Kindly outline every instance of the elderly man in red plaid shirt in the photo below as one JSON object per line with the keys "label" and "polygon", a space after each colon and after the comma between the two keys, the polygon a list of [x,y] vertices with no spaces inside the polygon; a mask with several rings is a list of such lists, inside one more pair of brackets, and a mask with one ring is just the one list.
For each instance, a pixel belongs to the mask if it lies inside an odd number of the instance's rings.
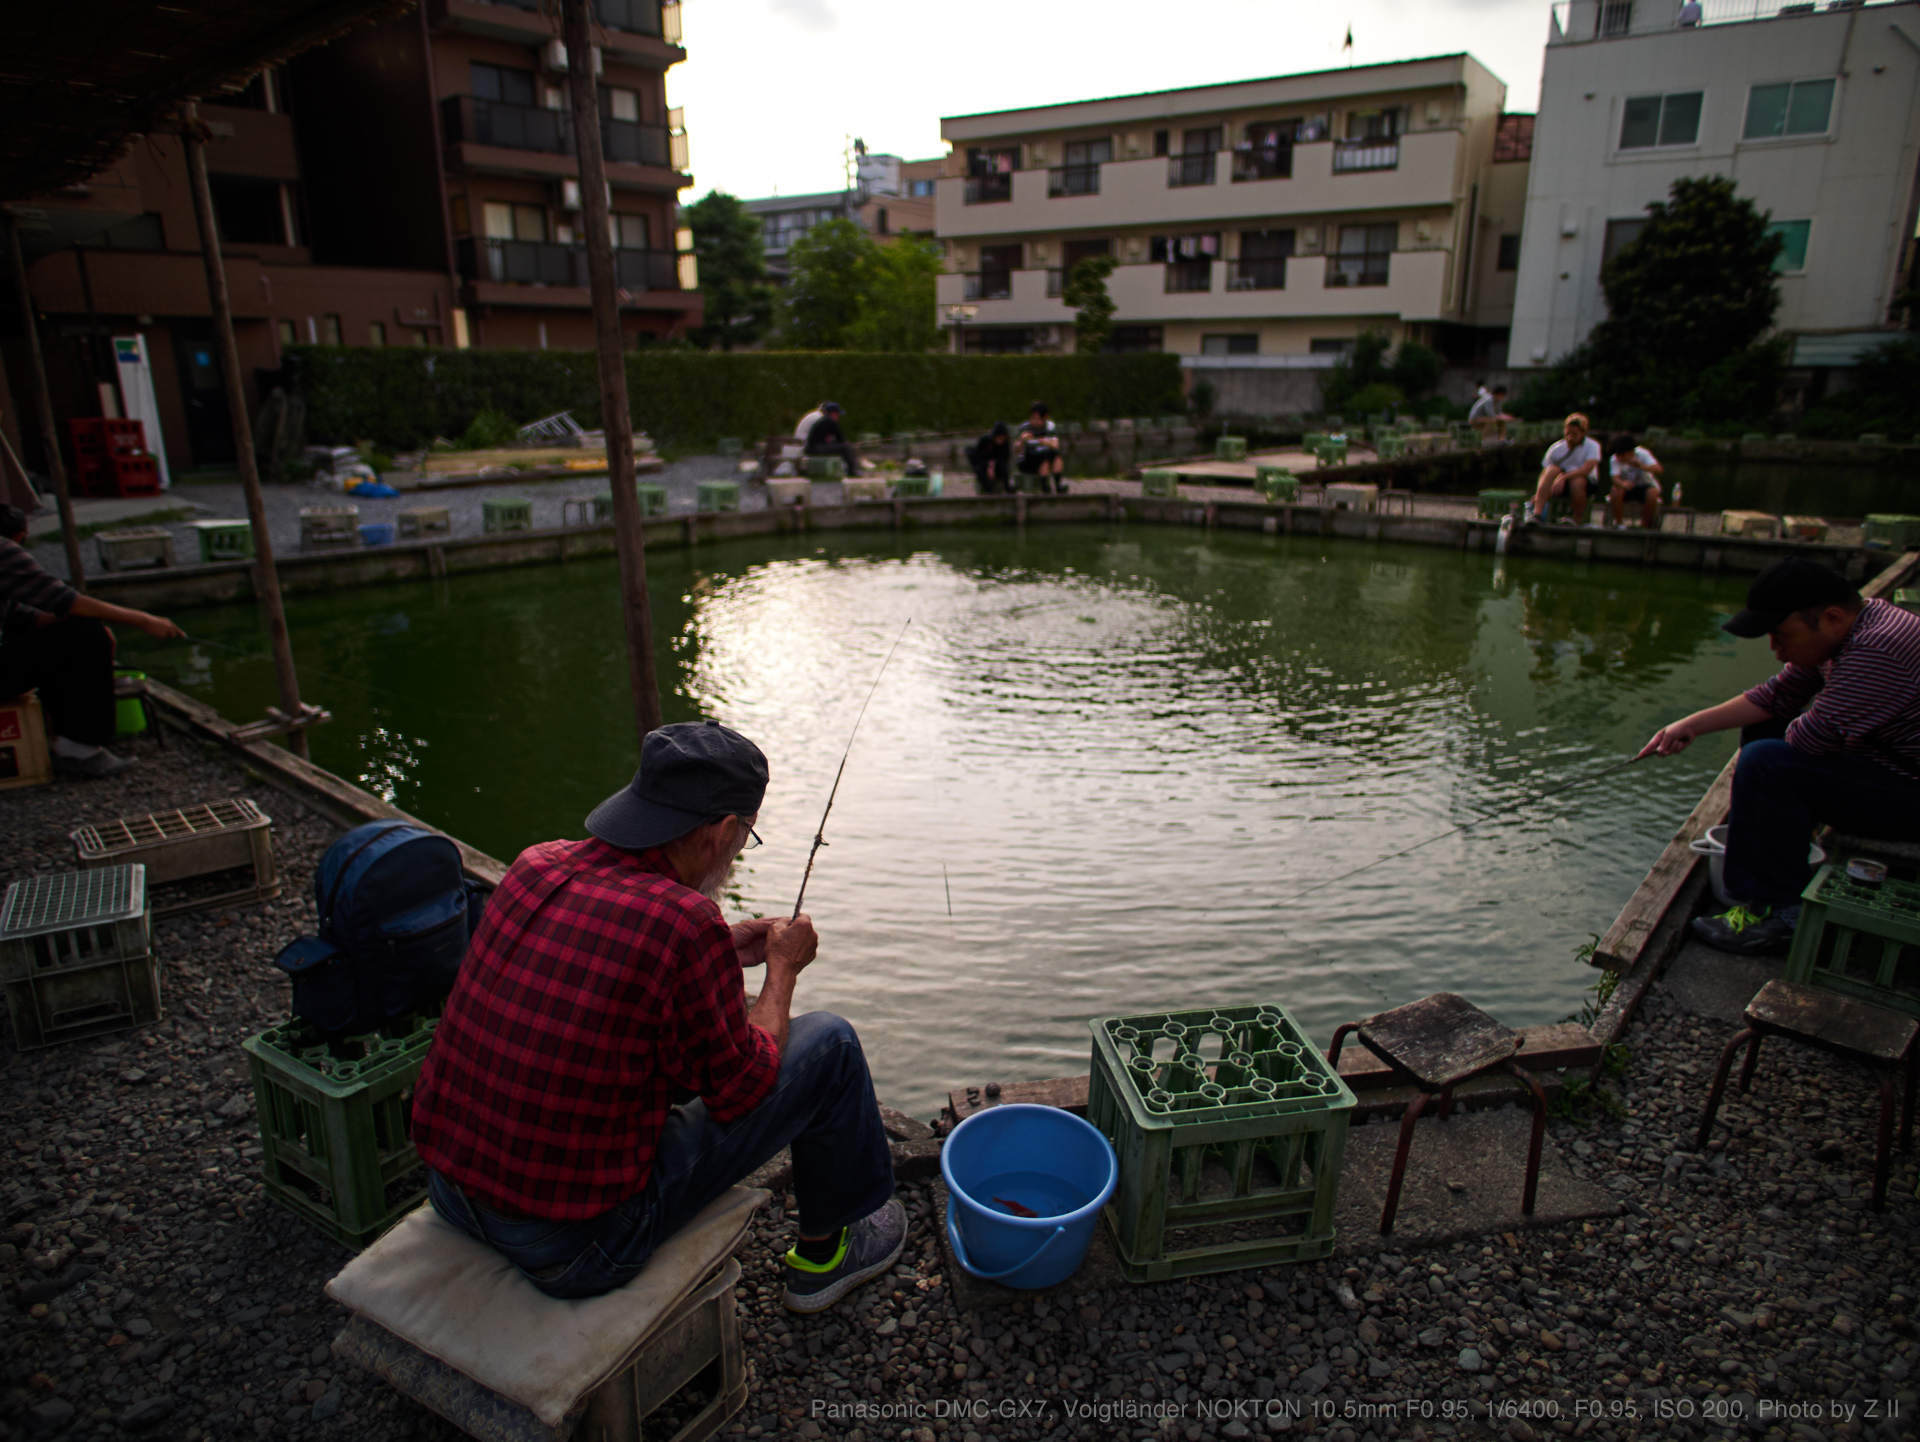
{"label": "elderly man in red plaid shirt", "polygon": [[[768,781],[765,757],[752,742],[715,722],[665,725],[646,736],[637,777],[588,816],[588,840],[546,842],[520,854],[487,906],[423,1068],[412,1108],[414,1142],[429,1167],[429,1198],[446,1219],[499,1251],[547,1294],[570,1299],[605,1293],[638,1275],[654,1248],[723,1191],[787,1146],[791,1149],[801,1237],[785,1259],[787,1307],[818,1312],[896,1262],[904,1246],[907,1219],[894,1193],[890,1153],[861,1045],[848,1022],[824,1012],[788,1019],[795,980],[815,955],[818,941],[808,916],[725,924],[717,903],[736,855],[759,841],[752,828]],[[764,986],[749,1010],[741,969],[765,964]]]}

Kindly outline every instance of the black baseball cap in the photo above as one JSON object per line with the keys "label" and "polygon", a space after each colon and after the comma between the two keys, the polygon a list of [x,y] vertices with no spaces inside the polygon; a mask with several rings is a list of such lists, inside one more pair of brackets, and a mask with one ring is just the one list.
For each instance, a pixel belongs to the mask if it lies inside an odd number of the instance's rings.
{"label": "black baseball cap", "polygon": [[1791,557],[1776,562],[1761,572],[1749,589],[1746,608],[1723,623],[1722,629],[1741,638],[1758,638],[1776,629],[1788,616],[1809,609],[1834,605],[1850,605],[1859,601],[1858,589],[1839,573],[1812,559]]}
{"label": "black baseball cap", "polygon": [[711,721],[665,725],[647,734],[643,742],[641,764],[631,784],[603,801],[586,819],[586,830],[600,839],[627,850],[641,850],[666,844],[719,817],[733,815],[745,818],[757,815],[768,783],[768,767],[762,750],[738,732]]}

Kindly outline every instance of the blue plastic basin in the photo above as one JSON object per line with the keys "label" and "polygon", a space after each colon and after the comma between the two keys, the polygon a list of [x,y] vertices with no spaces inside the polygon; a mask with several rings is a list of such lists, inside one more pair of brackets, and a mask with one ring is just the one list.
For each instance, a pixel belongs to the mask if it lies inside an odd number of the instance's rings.
{"label": "blue plastic basin", "polygon": [[1095,1127],[1070,1113],[1046,1106],[1007,1104],[975,1113],[952,1132],[941,1151],[941,1168],[949,1193],[946,1223],[953,1256],[972,1275],[1014,1288],[1035,1289],[1053,1286],[1071,1276],[1083,1262],[1101,1211],[1117,1184],[1117,1160],[1110,1144]]}
{"label": "blue plastic basin", "polygon": [[390,523],[367,523],[358,526],[363,545],[370,547],[390,545],[395,541],[395,526]]}

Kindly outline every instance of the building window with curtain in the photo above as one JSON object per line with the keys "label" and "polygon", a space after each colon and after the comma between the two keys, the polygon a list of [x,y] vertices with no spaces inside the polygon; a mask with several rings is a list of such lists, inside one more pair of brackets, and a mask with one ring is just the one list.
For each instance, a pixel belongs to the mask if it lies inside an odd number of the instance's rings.
{"label": "building window with curtain", "polygon": [[1381,224],[1344,225],[1340,227],[1337,253],[1328,260],[1325,285],[1330,288],[1346,288],[1388,285],[1391,256],[1397,244],[1398,225],[1390,222]]}

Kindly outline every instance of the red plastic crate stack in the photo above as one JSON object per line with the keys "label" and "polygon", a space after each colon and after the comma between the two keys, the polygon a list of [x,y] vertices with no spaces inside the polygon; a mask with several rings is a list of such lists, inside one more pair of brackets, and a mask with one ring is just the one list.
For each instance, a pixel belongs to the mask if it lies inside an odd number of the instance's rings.
{"label": "red plastic crate stack", "polygon": [[80,494],[91,496],[134,496],[158,493],[159,485],[157,462],[146,452],[143,423],[138,420],[99,418],[71,419],[70,431],[75,459],[75,485]]}

